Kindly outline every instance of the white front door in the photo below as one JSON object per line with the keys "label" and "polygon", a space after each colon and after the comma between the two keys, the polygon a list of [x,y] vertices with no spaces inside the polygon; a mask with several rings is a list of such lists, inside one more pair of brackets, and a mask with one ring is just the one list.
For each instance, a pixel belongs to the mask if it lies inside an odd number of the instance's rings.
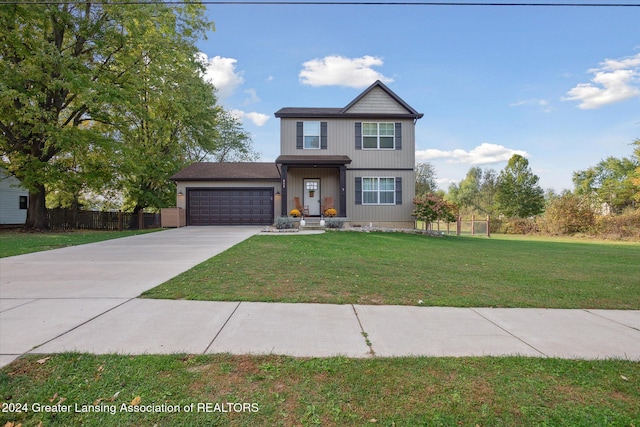
{"label": "white front door", "polygon": [[308,206],[309,210],[309,215],[314,216],[320,216],[320,179],[304,179],[304,201],[303,205]]}

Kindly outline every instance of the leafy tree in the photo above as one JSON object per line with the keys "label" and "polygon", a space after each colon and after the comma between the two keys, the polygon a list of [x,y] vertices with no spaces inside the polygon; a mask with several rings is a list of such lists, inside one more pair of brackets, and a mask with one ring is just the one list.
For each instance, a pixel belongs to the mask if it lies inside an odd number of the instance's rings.
{"label": "leafy tree", "polygon": [[538,185],[539,177],[532,173],[529,167],[529,163],[527,159],[520,155],[514,154],[508,162],[507,166],[501,171],[497,179],[496,186],[496,193],[495,198],[498,206],[497,211],[509,217],[513,217],[524,218],[537,215],[543,211],[544,207],[544,190]]}
{"label": "leafy tree", "polygon": [[435,193],[438,188],[436,178],[437,177],[434,165],[430,163],[417,163],[415,169],[416,181],[415,194],[417,195],[429,193]]}
{"label": "leafy tree", "polygon": [[457,206],[454,204],[445,200],[443,196],[432,193],[418,195],[412,200],[415,205],[415,208],[412,214],[417,219],[429,224],[435,221],[441,220],[449,222],[455,222],[457,218]]}
{"label": "leafy tree", "polygon": [[587,169],[574,172],[573,179],[576,194],[591,197],[593,203],[606,204],[612,212],[619,212],[629,206],[635,206],[640,199],[640,139],[633,142],[636,148],[631,158],[620,158],[610,157]]}
{"label": "leafy tree", "polygon": [[240,161],[247,162],[259,160],[259,153],[255,152],[252,147],[252,143],[250,135],[241,127],[240,121],[229,112],[221,109],[217,117],[218,121],[218,128],[217,146],[213,151],[204,153],[200,160],[208,158],[218,162],[231,162]]}
{"label": "leafy tree", "polygon": [[631,176],[631,184],[632,184],[634,188],[634,192],[633,199],[635,203],[636,207],[640,205],[640,166],[638,166],[634,171]]}
{"label": "leafy tree", "polygon": [[[45,202],[47,187],[63,187],[71,166],[75,171],[75,178],[84,185],[96,171],[109,171],[112,165],[106,161],[101,168],[74,162],[89,152],[97,159],[109,159],[126,151],[116,145],[118,130],[127,129],[126,122],[116,123],[117,118],[129,117],[122,111],[139,113],[142,108],[138,89],[148,56],[135,54],[146,48],[150,51],[155,46],[145,45],[146,36],[155,33],[162,36],[161,46],[190,48],[213,25],[204,18],[204,8],[200,5],[169,6],[159,1],[140,5],[122,5],[117,2],[101,3],[1,4],[0,9],[0,97],[0,165],[21,181],[30,194],[26,228],[48,228]],[[171,55],[165,54],[164,59],[167,65],[172,63]]]}
{"label": "leafy tree", "polygon": [[483,170],[477,166],[469,170],[466,176],[458,185],[452,184],[449,189],[447,198],[457,204],[464,213],[471,214],[478,214],[493,215],[495,210],[494,203],[496,188],[496,172],[491,169]]}
{"label": "leafy tree", "polygon": [[[113,109],[117,125],[112,136],[118,143],[116,168],[118,173],[115,185],[124,192],[126,207],[136,213],[147,207],[163,207],[175,200],[175,189],[168,178],[189,163],[219,148],[218,139],[218,119],[221,109],[217,106],[213,86],[202,79],[203,66],[196,58],[196,47],[191,43],[187,43],[180,37],[167,37],[164,28],[148,28],[138,36],[140,43],[123,57],[121,63],[140,63],[139,72],[128,80],[128,89],[135,108]],[[170,22],[171,16],[165,16],[166,21]]]}

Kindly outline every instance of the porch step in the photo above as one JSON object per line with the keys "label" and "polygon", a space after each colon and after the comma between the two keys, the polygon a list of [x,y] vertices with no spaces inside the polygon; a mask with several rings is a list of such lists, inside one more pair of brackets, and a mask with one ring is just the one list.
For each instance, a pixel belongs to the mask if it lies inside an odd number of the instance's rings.
{"label": "porch step", "polygon": [[299,226],[299,230],[324,230],[325,226],[324,225],[320,225],[320,219],[318,218],[305,218],[305,225],[303,226]]}
{"label": "porch step", "polygon": [[320,224],[307,224],[307,225],[299,227],[299,230],[325,230],[325,226],[321,226]]}

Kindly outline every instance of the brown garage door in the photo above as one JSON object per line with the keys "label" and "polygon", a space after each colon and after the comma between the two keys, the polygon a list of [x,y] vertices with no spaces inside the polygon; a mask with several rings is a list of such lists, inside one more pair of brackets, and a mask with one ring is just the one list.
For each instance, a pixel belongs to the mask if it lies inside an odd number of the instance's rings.
{"label": "brown garage door", "polygon": [[273,189],[257,188],[228,188],[214,189],[208,188],[206,189],[191,189],[187,190],[188,216],[188,225],[268,225],[273,223]]}

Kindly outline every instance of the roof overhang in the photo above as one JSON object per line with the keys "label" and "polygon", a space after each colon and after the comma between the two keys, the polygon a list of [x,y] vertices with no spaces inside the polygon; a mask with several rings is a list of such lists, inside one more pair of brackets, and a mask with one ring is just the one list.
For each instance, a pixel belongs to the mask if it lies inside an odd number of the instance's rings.
{"label": "roof overhang", "polygon": [[276,164],[291,166],[343,166],[351,163],[352,160],[347,155],[328,155],[324,156],[314,155],[281,155],[276,160]]}
{"label": "roof overhang", "polygon": [[425,115],[421,113],[413,114],[411,113],[403,114],[373,113],[348,113],[332,112],[328,113],[312,112],[277,112],[274,117],[281,118],[310,119],[331,119],[331,118],[356,120],[371,119],[389,120],[394,119],[411,119],[413,120],[422,118]]}
{"label": "roof overhang", "polygon": [[272,162],[231,162],[227,163],[207,162],[197,162],[188,166],[179,172],[173,175],[170,179],[175,182],[182,181],[269,181],[278,182],[280,179],[280,174],[276,164]]}

